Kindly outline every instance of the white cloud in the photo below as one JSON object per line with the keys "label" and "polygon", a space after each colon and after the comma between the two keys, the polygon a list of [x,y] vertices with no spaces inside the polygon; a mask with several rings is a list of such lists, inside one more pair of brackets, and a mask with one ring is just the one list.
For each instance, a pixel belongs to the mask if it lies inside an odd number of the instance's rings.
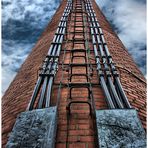
{"label": "white cloud", "polygon": [[3,40],[3,45],[2,49],[3,47],[2,56],[2,92],[3,94],[8,87],[12,80],[13,80],[21,65],[23,63],[30,51],[30,46],[34,46],[32,44],[16,43],[15,41],[11,40]]}
{"label": "white cloud", "polygon": [[97,2],[100,7],[107,18],[113,26],[119,37],[122,41],[123,43],[129,51],[129,52],[133,57],[135,61],[138,65],[143,73],[144,75],[146,72],[146,7],[145,0],[137,1],[139,0],[116,0],[112,1],[108,0],[101,1],[103,0],[97,0]]}
{"label": "white cloud", "polygon": [[10,19],[18,20],[22,21],[26,18],[24,17],[30,17],[28,18],[33,19],[31,23],[36,23],[36,25],[40,22],[38,21],[43,21],[39,23],[43,24],[47,23],[56,10],[57,7],[59,6],[60,0],[56,1],[50,0],[46,1],[48,0],[12,0],[14,1],[3,0],[2,6],[3,6],[2,12],[3,24],[4,24]]}

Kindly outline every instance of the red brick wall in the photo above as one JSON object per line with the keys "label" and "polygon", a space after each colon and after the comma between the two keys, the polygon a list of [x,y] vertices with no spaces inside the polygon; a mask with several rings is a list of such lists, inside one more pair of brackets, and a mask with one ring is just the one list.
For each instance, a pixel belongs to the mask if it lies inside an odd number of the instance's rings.
{"label": "red brick wall", "polygon": [[[55,15],[40,38],[37,43],[28,57],[25,61],[17,75],[6,92],[2,99],[2,140],[3,148],[6,143],[8,135],[12,128],[16,118],[19,113],[25,110],[30,100],[37,77],[37,72],[48,51],[51,42],[64,9],[65,8],[66,0],[64,0],[57,11]],[[137,67],[135,63],[125,48],[120,40],[117,36],[112,30],[109,24],[104,17],[93,0],[93,6],[96,13],[101,26],[105,35],[106,40],[114,61],[119,65],[124,67],[130,70],[138,76],[145,81],[145,79]],[[120,74],[120,78],[123,86],[131,104],[134,107],[138,110],[141,119],[144,127],[146,127],[146,84],[140,81],[132,75],[126,71],[120,68],[118,68]],[[91,125],[93,120],[87,118],[87,120],[82,118],[84,113],[85,115],[89,111],[83,112],[80,106],[74,106],[73,109],[75,113],[76,111],[79,115],[71,121],[72,125],[69,133],[70,136],[69,141],[72,142],[68,145],[71,147],[94,147],[94,130]],[[62,96],[59,109],[59,117],[57,143],[57,147],[65,147],[65,137],[66,123],[66,112],[65,107],[67,103],[66,96],[67,98],[67,91],[64,87],[61,92]],[[97,109],[106,108],[106,106],[103,93],[100,87],[94,87],[93,91]],[[57,75],[56,82],[59,82],[61,75],[60,69]],[[97,75],[95,71],[94,73],[93,82],[98,82]],[[68,62],[69,59],[67,54],[67,58],[65,62]],[[87,106],[83,106],[87,111]],[[80,125],[76,126],[76,121]],[[81,143],[76,143],[80,139]],[[55,92],[57,92],[57,88],[55,88]],[[67,79],[64,80],[66,83]],[[90,55],[93,57],[94,55]]]}

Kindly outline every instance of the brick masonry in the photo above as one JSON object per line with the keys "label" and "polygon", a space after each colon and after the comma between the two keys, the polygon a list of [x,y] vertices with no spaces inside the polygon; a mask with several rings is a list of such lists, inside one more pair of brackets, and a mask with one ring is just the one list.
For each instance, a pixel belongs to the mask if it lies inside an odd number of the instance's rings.
{"label": "brick masonry", "polygon": [[[18,114],[26,109],[31,97],[33,90],[35,84],[37,79],[37,72],[43,61],[47,53],[49,48],[58,24],[61,17],[66,4],[66,0],[63,0],[56,13],[32,50],[32,51],[22,66],[17,75],[9,87],[2,99],[2,144],[4,148],[9,134],[10,133],[14,124],[16,118]],[[93,6],[97,16],[99,22],[103,30],[105,38],[114,61],[117,64],[120,75],[121,82],[129,100],[132,106],[137,109],[144,128],[146,128],[146,81],[144,77],[140,71],[122,43],[115,33],[113,31],[108,22],[93,0]],[[68,139],[70,148],[80,147],[95,147],[95,140],[93,122],[89,115],[89,111],[88,106],[84,104],[83,107],[78,105],[74,105],[72,109],[72,117],[70,121],[71,125],[69,128],[69,135]],[[68,92],[66,88],[62,88],[61,93],[61,99],[59,109],[59,116],[57,138],[56,147],[62,148],[66,146],[67,122],[66,109]],[[100,86],[96,87],[93,87],[93,92],[97,109],[102,109],[107,108],[102,90]],[[131,71],[143,80],[144,82],[140,81],[131,74],[124,69],[119,67],[123,67]],[[52,100],[54,105],[57,92],[57,88],[58,87],[54,86]],[[56,77],[55,83],[61,81],[61,72],[60,67]],[[93,79],[91,80],[95,83],[99,83],[98,82],[96,71],[94,71]],[[66,58],[64,62],[67,63],[69,62],[69,56],[67,52]],[[64,78],[63,82],[67,82],[66,71],[64,73]],[[85,80],[81,77],[76,80],[75,78],[73,81],[81,81]],[[76,90],[76,95],[82,92]],[[81,59],[77,59],[78,62],[83,62]],[[80,71],[82,69],[77,69],[76,72]],[[62,52],[61,54],[60,62],[62,59]],[[94,57],[93,52],[90,56]],[[70,44],[68,48],[70,48]],[[85,93],[82,94],[85,95]]]}

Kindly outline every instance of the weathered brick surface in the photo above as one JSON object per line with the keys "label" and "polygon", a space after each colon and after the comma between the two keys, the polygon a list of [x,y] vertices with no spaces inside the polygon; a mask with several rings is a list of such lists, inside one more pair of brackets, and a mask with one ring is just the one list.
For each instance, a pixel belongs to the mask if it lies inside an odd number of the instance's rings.
{"label": "weathered brick surface", "polygon": [[[3,148],[6,143],[8,135],[12,128],[16,118],[19,113],[25,110],[30,100],[37,77],[37,72],[43,61],[47,53],[54,34],[66,4],[66,0],[64,0],[53,18],[40,38],[30,54],[22,66],[20,70],[8,89],[2,99],[2,140]],[[99,22],[103,30],[105,38],[114,61],[117,65],[118,70],[120,74],[120,78],[124,89],[132,106],[138,110],[140,118],[144,127],[146,128],[146,84],[142,82],[129,73],[125,70],[120,68],[121,66],[130,70],[144,81],[146,80],[137,67],[135,63],[120,40],[114,32],[94,1],[93,2],[93,6],[97,16]],[[72,113],[70,119],[70,125],[68,131],[68,146],[71,148],[81,148],[85,147],[94,148],[95,146],[95,131],[93,123],[93,120],[89,114],[89,110],[88,105],[84,104],[73,104],[72,107]],[[68,102],[69,92],[68,88],[61,88],[60,100],[58,117],[58,127],[56,145],[57,148],[66,148],[67,123],[67,115],[66,106]],[[104,95],[100,85],[93,87],[93,93],[97,109],[102,109],[107,108]],[[73,95],[74,99],[81,95],[81,99],[86,99],[87,93],[86,89],[75,89],[72,95]],[[53,89],[52,100],[52,104],[56,103],[57,94],[58,90],[58,86],[55,85]],[[62,72],[62,68],[59,64],[59,70],[55,79],[55,83],[59,83],[61,80]],[[85,82],[87,78],[79,76],[81,77],[73,77],[71,82]],[[93,83],[99,83],[95,65],[92,80]],[[64,78],[62,80],[63,84],[68,82],[68,72],[65,67],[63,74]],[[70,61],[70,53],[67,52],[65,56],[64,63],[68,64]],[[74,72],[79,73],[85,73],[85,68],[75,68]],[[85,59],[81,58],[76,58],[73,62],[83,63]],[[94,59],[94,54],[95,53],[91,52],[91,63],[95,63]],[[74,48],[81,49],[85,46],[77,44]],[[72,44],[68,43],[66,48],[71,51]],[[60,63],[62,63],[64,53],[61,51]],[[72,35],[68,37],[72,40]],[[90,49],[92,49],[92,44],[90,44]],[[63,44],[63,49],[65,48],[65,44]],[[75,53],[80,55],[84,53]],[[72,29],[69,31],[73,31]],[[82,36],[78,36],[79,38]],[[80,30],[80,28],[77,29]]]}

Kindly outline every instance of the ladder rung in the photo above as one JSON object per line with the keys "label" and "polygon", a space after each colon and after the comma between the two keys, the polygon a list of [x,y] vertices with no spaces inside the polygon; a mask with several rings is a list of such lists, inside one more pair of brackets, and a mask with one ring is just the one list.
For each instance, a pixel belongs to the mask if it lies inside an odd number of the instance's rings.
{"label": "ladder rung", "polygon": [[70,101],[66,107],[66,110],[68,110],[70,115],[71,111],[71,107],[70,109],[71,104],[81,103],[85,103],[89,105],[90,110],[90,114],[92,114],[92,109],[91,102],[89,101]]}
{"label": "ladder rung", "polygon": [[80,66],[85,66],[85,67],[92,64],[88,63],[70,63],[69,66],[74,67],[80,67],[78,66],[82,67]]}
{"label": "ladder rung", "polygon": [[72,49],[71,52],[86,52],[88,50],[82,49]]}
{"label": "ladder rung", "polygon": [[88,82],[84,83],[69,83],[67,84],[71,87],[80,87],[78,88],[85,87],[89,87],[91,85],[100,85],[97,83],[93,83]]}
{"label": "ladder rung", "polygon": [[88,77],[88,74],[68,74],[72,77],[73,76],[84,76]]}
{"label": "ladder rung", "polygon": [[90,85],[94,87],[96,86],[97,87],[101,85],[99,83],[54,83],[54,85],[60,85],[61,84],[63,88],[64,87],[75,86],[81,86],[79,85],[84,86],[90,86]]}
{"label": "ladder rung", "polygon": [[72,57],[72,58],[81,57],[86,59],[86,56],[80,55],[75,55],[73,56]]}

